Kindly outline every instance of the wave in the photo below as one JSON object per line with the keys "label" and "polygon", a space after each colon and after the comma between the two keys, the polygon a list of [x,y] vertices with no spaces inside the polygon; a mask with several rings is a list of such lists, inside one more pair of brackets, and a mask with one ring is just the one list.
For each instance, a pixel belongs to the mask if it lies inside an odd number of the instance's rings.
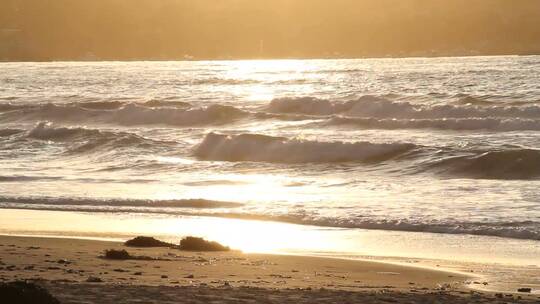
{"label": "wave", "polygon": [[256,84],[260,83],[258,80],[254,79],[240,79],[226,78],[212,77],[208,77],[210,78],[206,78],[196,79],[194,80],[189,82],[189,84],[196,85],[243,85]]}
{"label": "wave", "polygon": [[[201,160],[240,162],[248,161],[253,162],[286,163],[326,163],[351,162],[378,163],[393,159],[401,159],[412,156],[417,158],[411,171],[419,173],[429,172],[454,178],[494,179],[513,180],[527,180],[540,178],[540,150],[521,148],[509,148],[505,150],[479,151],[463,151],[446,148],[430,148],[419,146],[409,143],[385,143],[355,142],[351,143],[310,141],[280,137],[274,137],[256,134],[229,135],[209,133],[200,144],[195,147],[194,156]],[[404,168],[403,174],[411,174],[410,170]],[[442,152],[435,156],[434,151]]]}
{"label": "wave", "polygon": [[0,137],[7,137],[18,134],[25,132],[25,130],[19,129],[5,128],[7,129],[0,129]]}
{"label": "wave", "polygon": [[169,100],[165,99],[166,100],[160,99],[153,99],[145,102],[143,105],[149,107],[159,107],[180,108],[186,108],[191,107],[191,104],[187,102],[173,100]]}
{"label": "wave", "polygon": [[5,112],[22,109],[25,107],[21,105],[18,105],[10,103],[0,103],[0,112]]}
{"label": "wave", "polygon": [[71,198],[22,198],[0,197],[0,208],[64,211],[134,213],[163,214],[181,216],[198,216],[228,218],[247,220],[269,221],[321,227],[394,231],[487,236],[529,240],[540,240],[540,222],[528,221],[500,222],[484,222],[432,221],[424,222],[405,219],[389,219],[379,220],[362,217],[329,217],[305,214],[305,212],[284,214],[247,213],[237,209],[245,206],[240,203],[225,202],[200,199],[172,200],[167,201],[99,199]]}
{"label": "wave", "polygon": [[295,224],[325,227],[395,231],[436,233],[441,234],[458,234],[488,236],[533,240],[540,240],[540,222],[527,221],[515,222],[498,222],[494,223],[486,222],[423,222],[411,221],[406,219],[386,220],[371,220],[364,217],[358,218],[343,218],[331,217],[311,216],[304,213],[283,215],[269,214],[227,213],[207,213],[206,216],[211,216],[231,218],[251,220],[274,221]]}
{"label": "wave", "polygon": [[[322,125],[332,126],[349,125],[365,128],[398,130],[399,129],[427,129],[450,130],[466,130],[470,131],[477,130],[482,130],[506,132],[515,131],[536,131],[540,130],[540,120],[533,119],[509,118],[454,118],[432,119],[387,119],[365,118],[355,118],[351,117],[337,116],[327,120]],[[321,123],[316,124],[321,126]]]}
{"label": "wave", "polygon": [[423,105],[406,102],[397,102],[381,97],[367,95],[354,100],[346,101],[333,101],[309,97],[300,97],[273,99],[265,109],[272,113],[279,113],[313,115],[325,116],[338,114],[349,117],[377,118],[382,119],[386,118],[393,119],[433,119],[456,118],[491,118],[493,117],[540,119],[540,106],[535,104],[513,105],[498,104],[494,105],[485,105],[471,104],[470,98],[465,105]]}
{"label": "wave", "polygon": [[133,104],[145,107],[160,108],[158,107],[177,108],[187,108],[192,107],[190,103],[167,98],[161,99],[151,99],[144,102],[123,101],[119,100],[95,101],[78,101],[62,103],[53,103],[33,104],[23,103],[19,104],[7,103],[0,103],[0,112],[4,112],[16,110],[37,110],[53,106],[79,108],[89,110],[116,110],[128,105]]}
{"label": "wave", "polygon": [[327,115],[339,113],[347,111],[344,107],[346,103],[333,103],[328,100],[320,99],[312,97],[296,97],[292,98],[281,98],[272,100],[266,109],[272,113],[288,113],[312,115]]}
{"label": "wave", "polygon": [[497,179],[511,179],[515,180],[522,179],[524,180],[540,178],[540,150],[532,149],[513,149],[509,150],[490,151],[472,155],[450,157],[430,163],[425,168],[431,170],[441,173],[470,178]]}
{"label": "wave", "polygon": [[89,129],[81,127],[54,127],[52,123],[48,122],[40,122],[35,125],[35,127],[29,131],[27,136],[30,138],[44,140],[68,140],[74,137],[80,137],[89,138],[93,137],[102,136],[105,134],[107,134],[102,131],[94,129]]}
{"label": "wave", "polygon": [[182,110],[178,109],[156,108],[146,108],[133,104],[125,106],[114,114],[111,120],[126,125],[134,125],[163,124],[177,126],[190,126],[228,123],[248,115],[248,113],[244,111],[231,106],[217,105],[212,105],[207,107]]}
{"label": "wave", "polygon": [[492,95],[474,96],[466,94],[457,94],[453,96],[458,99],[452,103],[457,105],[476,106],[521,106],[534,105],[540,102],[537,100],[518,100],[514,97],[496,95]]}
{"label": "wave", "polygon": [[[443,176],[455,178],[526,180],[540,178],[540,150],[527,148],[511,147],[489,150],[479,150],[457,149],[450,147],[432,147],[420,146],[410,143],[399,143],[342,142],[338,141],[330,142],[270,136],[257,134],[224,135],[226,134],[208,133],[200,143],[193,148],[193,155],[201,161],[258,162],[290,164],[311,163],[340,163],[351,162],[376,164],[390,160],[399,160],[405,166],[409,163],[414,167],[403,167],[402,172],[406,174],[429,172]],[[53,141],[65,143],[67,148],[66,153],[72,154],[100,152],[104,150],[111,151],[137,148],[147,150],[176,151],[180,144],[174,141],[166,141],[142,137],[133,133],[92,129],[81,127],[57,127],[48,122],[41,122],[26,133],[26,137],[33,140]],[[14,129],[12,133],[17,134],[24,130]],[[157,164],[164,167],[168,164]],[[148,163],[147,166],[156,164]]]}
{"label": "wave", "polygon": [[[299,97],[275,99],[254,111],[226,105],[215,104],[204,107],[193,107],[189,104],[181,101],[165,99],[156,99],[141,103],[118,101],[105,101],[77,102],[62,104],[15,105],[9,104],[0,104],[0,120],[7,122],[46,120],[55,122],[100,123],[129,126],[148,125],[161,125],[181,127],[230,124],[245,118],[255,119],[304,120],[327,119],[326,125],[355,125],[367,128],[392,129],[409,129],[428,128],[444,130],[488,130],[501,131],[540,130],[540,105],[532,103],[518,105],[505,103],[497,103],[474,98],[470,96],[462,97],[456,104],[438,105],[415,104],[403,101],[392,101],[384,97],[372,96],[363,96],[357,99],[346,101],[333,101],[308,97]],[[2,105],[12,110],[2,112]]]}
{"label": "wave", "polygon": [[84,109],[97,110],[111,110],[118,109],[123,106],[125,105],[125,103],[120,101],[96,101],[92,102],[82,102],[68,103],[67,105],[74,107],[79,107]]}
{"label": "wave", "polygon": [[455,102],[455,104],[460,105],[468,105],[485,106],[496,105],[496,102],[491,101],[477,97],[468,95],[465,96],[460,98]]}
{"label": "wave", "polygon": [[[181,199],[173,200],[129,199],[107,199],[85,198],[46,197],[12,197],[0,196],[0,203],[23,205],[39,205],[62,206],[83,206],[106,207],[134,207],[157,208],[192,208],[196,209],[235,208],[243,206],[243,204],[234,202],[217,201],[202,199]],[[103,209],[88,209],[98,211]]]}
{"label": "wave", "polygon": [[146,138],[135,134],[124,132],[99,130],[82,127],[57,127],[53,124],[49,122],[38,122],[27,134],[27,138],[37,140],[64,142],[69,143],[67,153],[84,153],[103,149],[103,148],[112,150],[124,147],[155,148],[159,148],[164,146],[175,145],[175,142],[162,141]]}
{"label": "wave", "polygon": [[352,143],[340,142],[328,142],[310,141],[254,134],[228,135],[209,133],[199,145],[195,147],[194,155],[200,159],[207,160],[239,162],[244,161],[280,163],[324,163],[347,162],[379,162],[397,157],[414,149],[416,145],[403,143],[383,144],[378,144],[367,142],[356,142]]}
{"label": "wave", "polygon": [[124,104],[120,102],[97,102],[66,104],[54,104],[50,103],[37,106],[30,106],[18,111],[5,112],[0,118],[6,121],[31,120],[48,120],[58,122],[70,122],[105,123],[127,125],[152,125],[159,124],[177,126],[191,126],[230,123],[249,114],[242,110],[231,106],[219,105],[211,105],[207,107],[196,108],[172,107],[165,106],[166,103],[151,101],[147,104],[142,104],[132,103]]}
{"label": "wave", "polygon": [[62,177],[48,176],[26,176],[20,175],[8,176],[4,176],[0,175],[0,182],[17,182],[28,181],[49,180],[57,180],[62,179]]}

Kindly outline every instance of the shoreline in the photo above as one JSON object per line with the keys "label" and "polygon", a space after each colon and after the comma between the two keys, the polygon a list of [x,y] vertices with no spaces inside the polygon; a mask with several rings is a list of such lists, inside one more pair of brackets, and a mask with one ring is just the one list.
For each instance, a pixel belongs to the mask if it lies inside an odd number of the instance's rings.
{"label": "shoreline", "polygon": [[535,239],[524,236],[515,235],[505,236],[496,234],[468,232],[456,233],[451,233],[447,231],[428,231],[420,229],[407,229],[395,230],[386,228],[338,225],[315,223],[304,223],[277,217],[273,218],[257,215],[249,215],[221,213],[192,214],[185,212],[168,213],[161,211],[156,211],[146,210],[142,212],[133,209],[121,210],[101,210],[85,207],[76,209],[40,206],[39,208],[35,208],[24,206],[9,205],[0,207],[0,210],[42,211],[57,212],[94,213],[111,214],[109,213],[124,214],[139,214],[162,216],[173,216],[196,217],[214,218],[247,221],[255,221],[293,225],[310,226],[332,229],[356,229],[380,231],[392,231],[408,233],[428,233],[444,235],[452,234],[471,235],[482,237],[489,237],[514,240],[533,241],[540,241],[540,239]]}
{"label": "shoreline", "polygon": [[540,247],[538,242],[463,235],[443,235],[439,234],[353,229],[330,229],[317,227],[268,222],[201,217],[167,217],[144,214],[100,214],[79,212],[17,210],[1,209],[0,216],[3,220],[0,230],[0,234],[47,238],[100,240],[105,241],[123,241],[139,235],[153,236],[164,241],[175,243],[182,237],[192,235],[216,241],[247,253],[288,255],[346,259],[354,261],[375,261],[438,270],[443,269],[481,277],[468,283],[470,289],[491,292],[516,293],[518,288],[530,287],[537,296],[540,292],[540,269],[537,258],[540,253]]}
{"label": "shoreline", "polygon": [[[459,274],[438,269],[428,269],[411,265],[399,265],[385,262],[288,255],[242,253],[238,251],[222,252],[189,252],[166,248],[139,248],[125,247],[122,243],[114,242],[65,238],[0,236],[0,281],[31,280],[47,288],[64,303],[78,303],[73,297],[83,297],[87,303],[132,303],[126,300],[118,302],[119,295],[137,292],[141,300],[150,295],[159,295],[156,303],[164,303],[181,295],[191,294],[190,303],[206,302],[198,298],[201,293],[218,297],[226,293],[240,302],[241,297],[264,298],[272,295],[279,298],[279,302],[297,297],[309,299],[306,303],[317,301],[323,294],[332,301],[323,303],[339,303],[344,297],[364,300],[368,303],[379,303],[381,295],[390,300],[384,302],[408,302],[412,299],[421,298],[427,301],[439,300],[444,303],[490,303],[502,297],[500,293],[475,291],[469,288],[464,282],[477,279],[471,274]],[[152,257],[152,260],[107,260],[99,257],[104,249],[126,249],[132,254]],[[504,294],[501,299],[531,301],[540,297],[532,294]],[[102,301],[104,296],[115,301]]]}
{"label": "shoreline", "polygon": [[[398,259],[398,257],[376,257],[357,258],[341,256],[335,256],[320,254],[298,253],[268,253],[246,252],[231,248],[231,252],[237,253],[245,255],[258,256],[292,257],[299,258],[316,259],[344,261],[364,263],[383,264],[388,266],[393,265],[397,267],[405,267],[428,271],[443,272],[452,276],[468,278],[468,281],[483,281],[484,276],[479,274],[469,273],[462,271],[444,268],[439,268],[428,265],[415,265],[403,261],[404,258],[394,261],[390,259]],[[35,235],[13,234],[8,234],[0,233],[0,241],[3,237],[10,238],[19,238],[61,240],[84,241],[105,243],[109,243],[113,247],[120,245],[129,250],[131,248],[122,245],[125,240],[115,238],[97,237],[71,236],[49,235]],[[462,285],[468,289],[477,290],[473,286],[464,284]],[[487,290],[485,291],[494,292]],[[384,260],[386,258],[389,260]]]}

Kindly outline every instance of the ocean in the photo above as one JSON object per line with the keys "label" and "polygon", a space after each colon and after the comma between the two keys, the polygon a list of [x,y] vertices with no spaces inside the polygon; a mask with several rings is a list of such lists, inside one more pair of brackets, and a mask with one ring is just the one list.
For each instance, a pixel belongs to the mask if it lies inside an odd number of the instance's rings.
{"label": "ocean", "polygon": [[274,60],[248,61],[0,63],[0,208],[97,213],[124,219],[129,214],[158,216],[165,219],[205,217],[279,222],[332,229],[435,233],[439,237],[471,236],[524,241],[539,252],[540,231],[540,56],[331,60]]}

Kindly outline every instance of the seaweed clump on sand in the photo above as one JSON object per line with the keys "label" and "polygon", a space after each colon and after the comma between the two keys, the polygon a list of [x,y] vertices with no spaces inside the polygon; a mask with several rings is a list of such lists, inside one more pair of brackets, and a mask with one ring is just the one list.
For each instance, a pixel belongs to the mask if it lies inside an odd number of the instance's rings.
{"label": "seaweed clump on sand", "polygon": [[204,240],[203,238],[189,236],[184,238],[180,242],[179,249],[187,251],[229,251],[230,249],[229,247],[222,245],[217,242]]}
{"label": "seaweed clump on sand", "polygon": [[24,281],[13,281],[15,282],[0,283],[0,302],[3,303],[32,304],[60,304],[60,302],[55,298],[44,288],[40,286],[30,282]]}
{"label": "seaweed clump on sand", "polygon": [[174,247],[174,245],[170,243],[164,242],[156,239],[152,237],[138,236],[134,238],[125,242],[124,245],[130,247],[152,248],[153,247]]}
{"label": "seaweed clump on sand", "polygon": [[107,249],[109,250],[105,250],[104,255],[99,257],[104,259],[115,260],[134,260],[155,261],[160,260],[165,261],[169,259],[159,258],[155,258],[147,256],[136,256],[132,255],[127,251],[123,249],[120,250],[116,249]]}
{"label": "seaweed clump on sand", "polygon": [[133,259],[134,257],[132,256],[125,250],[107,249],[109,250],[105,250],[105,252],[103,258],[107,259],[118,260],[124,260]]}

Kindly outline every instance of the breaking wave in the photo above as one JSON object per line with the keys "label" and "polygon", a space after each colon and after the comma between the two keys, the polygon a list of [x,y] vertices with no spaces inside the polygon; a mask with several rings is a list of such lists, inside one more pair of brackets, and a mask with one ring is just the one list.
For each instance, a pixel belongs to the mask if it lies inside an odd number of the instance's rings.
{"label": "breaking wave", "polygon": [[219,213],[210,213],[206,215],[241,219],[275,221],[296,224],[326,227],[367,229],[374,230],[402,231],[409,232],[421,232],[447,234],[459,234],[491,236],[520,239],[536,240],[540,240],[540,223],[531,221],[513,222],[497,222],[493,223],[489,222],[425,222],[411,221],[406,219],[384,220],[377,220],[364,217],[325,217],[305,215],[304,213],[283,215],[265,214]]}
{"label": "breaking wave", "polygon": [[244,161],[282,163],[324,163],[347,162],[379,162],[393,158],[413,150],[416,146],[412,144],[401,143],[385,144],[378,144],[367,142],[356,142],[352,143],[340,142],[328,142],[310,141],[254,134],[228,135],[209,133],[199,145],[195,148],[194,155],[200,159],[206,160],[227,161],[235,162]]}
{"label": "breaking wave", "polygon": [[355,118],[351,117],[337,116],[329,119],[323,123],[323,125],[332,126],[349,125],[364,128],[397,130],[398,129],[427,129],[450,130],[482,130],[506,132],[513,131],[528,131],[526,130],[536,131],[540,130],[540,120],[532,119],[510,118],[453,118],[431,119],[388,119],[366,118]]}
{"label": "breaking wave", "polygon": [[229,218],[249,220],[270,221],[312,226],[336,228],[380,230],[393,231],[489,236],[530,240],[540,240],[540,223],[532,221],[496,222],[429,221],[425,222],[405,219],[372,219],[365,217],[349,216],[333,217],[313,215],[304,212],[284,214],[243,212],[241,208],[246,204],[232,202],[216,201],[201,199],[160,200],[120,199],[30,197],[0,197],[0,208],[92,212],[142,213]]}
{"label": "breaking wave", "polygon": [[[9,67],[0,99],[0,207],[122,213],[158,213],[164,215],[210,216],[275,221],[315,226],[480,235],[540,240],[539,186],[540,176],[540,88],[531,73],[538,67],[525,62],[539,58],[471,58],[471,64],[452,59],[368,63],[341,61],[320,61],[275,68],[251,69],[245,73],[232,73],[239,67],[227,63],[167,64],[160,63],[54,64],[55,68],[40,64],[27,68]],[[144,195],[153,193],[171,194],[171,199],[150,200]],[[282,97],[264,101],[265,96]]]}
{"label": "breaking wave", "polygon": [[[540,150],[529,148],[508,147],[499,149],[473,150],[442,146],[429,147],[400,142],[388,143],[325,141],[308,140],[253,134],[228,135],[215,133],[209,133],[192,151],[193,156],[204,161],[251,162],[277,163],[284,164],[319,163],[361,163],[376,164],[390,160],[400,160],[402,173],[406,174],[428,172],[444,176],[483,179],[527,180],[540,178]],[[47,122],[40,122],[31,130],[8,129],[0,130],[0,136],[24,133],[27,139],[59,142],[66,145],[68,153],[98,152],[107,149],[122,151],[126,149],[140,148],[149,151],[177,151],[181,143],[174,141],[169,141],[146,138],[133,133],[93,129],[82,127],[59,127]]]}
{"label": "breaking wave", "polygon": [[274,99],[268,105],[260,107],[256,112],[227,105],[214,104],[204,107],[193,107],[188,103],[176,100],[156,99],[141,103],[118,101],[105,101],[77,102],[62,104],[15,105],[8,103],[0,105],[0,121],[10,122],[47,120],[58,122],[101,123],[127,126],[150,125],[161,125],[181,127],[229,124],[247,118],[258,120],[271,119],[299,121],[303,120],[326,119],[325,126],[344,125],[355,125],[363,128],[386,129],[422,129],[427,128],[443,130],[486,130],[501,131],[540,130],[540,105],[533,103],[498,103],[467,96],[452,104],[438,105],[417,104],[400,101],[392,101],[383,97],[371,96],[363,96],[357,99],[348,101],[333,101],[308,97],[298,97]]}
{"label": "breaking wave", "polygon": [[[540,178],[540,150],[530,149],[518,149],[486,151],[464,151],[445,148],[432,148],[419,146],[409,143],[385,143],[355,142],[351,143],[343,142],[327,142],[311,141],[253,134],[229,135],[209,133],[200,144],[195,147],[194,155],[201,160],[240,162],[299,163],[328,163],[351,162],[377,163],[393,159],[404,159],[404,156],[419,158],[421,162],[415,161],[410,163],[416,172],[430,172],[444,176],[473,178],[478,179],[505,179],[512,180]],[[403,174],[410,174],[409,170],[404,168]]]}
{"label": "breaking wave", "polygon": [[515,105],[478,105],[478,101],[473,104],[468,100],[466,104],[458,105],[420,105],[407,102],[398,102],[375,96],[363,96],[357,99],[348,101],[333,101],[309,97],[284,98],[272,100],[266,109],[270,112],[275,113],[290,113],[310,115],[329,115],[338,114],[351,117],[403,119],[432,119],[455,118],[486,118],[497,117],[540,119],[540,106],[533,104],[527,104],[519,106]]}
{"label": "breaking wave", "polygon": [[7,121],[30,120],[49,120],[57,122],[98,123],[105,123],[125,125],[154,125],[159,124],[175,126],[191,126],[230,123],[249,114],[244,111],[231,106],[219,105],[211,105],[207,107],[196,108],[172,107],[165,106],[161,103],[152,102],[148,105],[132,103],[127,104],[112,102],[91,102],[89,103],[63,104],[46,104],[25,108],[19,111],[13,111],[4,113],[0,119]]}
{"label": "breaking wave", "polygon": [[38,122],[34,128],[29,131],[27,136],[30,138],[42,140],[59,140],[59,141],[72,139],[75,137],[91,138],[92,137],[105,136],[106,132],[94,129],[89,129],[81,127],[54,127],[52,123],[48,122]]}
{"label": "breaking wave", "polygon": [[[217,201],[202,199],[185,199],[167,200],[123,199],[108,199],[86,198],[47,197],[8,197],[0,196],[0,203],[8,204],[27,205],[39,205],[62,206],[82,206],[105,207],[126,207],[165,208],[199,208],[203,209],[224,208],[234,208],[243,206],[243,204],[234,202]],[[99,211],[103,209],[90,209],[89,210]]]}
{"label": "breaking wave", "polygon": [[7,137],[21,133],[25,132],[25,130],[19,129],[5,128],[7,129],[0,129],[0,137]]}
{"label": "breaking wave", "polygon": [[99,148],[117,149],[123,147],[159,148],[160,147],[176,144],[175,142],[162,141],[146,138],[132,133],[91,129],[83,127],[57,127],[49,122],[38,122],[36,126],[27,132],[27,138],[37,140],[63,142],[69,143],[68,153],[81,153],[93,151]]}
{"label": "breaking wave", "polygon": [[247,113],[232,106],[216,105],[212,105],[208,107],[183,110],[173,109],[151,109],[145,108],[135,105],[129,105],[114,113],[112,120],[125,125],[154,124],[164,124],[176,126],[189,126],[211,124],[218,124],[231,122],[247,115]]}

